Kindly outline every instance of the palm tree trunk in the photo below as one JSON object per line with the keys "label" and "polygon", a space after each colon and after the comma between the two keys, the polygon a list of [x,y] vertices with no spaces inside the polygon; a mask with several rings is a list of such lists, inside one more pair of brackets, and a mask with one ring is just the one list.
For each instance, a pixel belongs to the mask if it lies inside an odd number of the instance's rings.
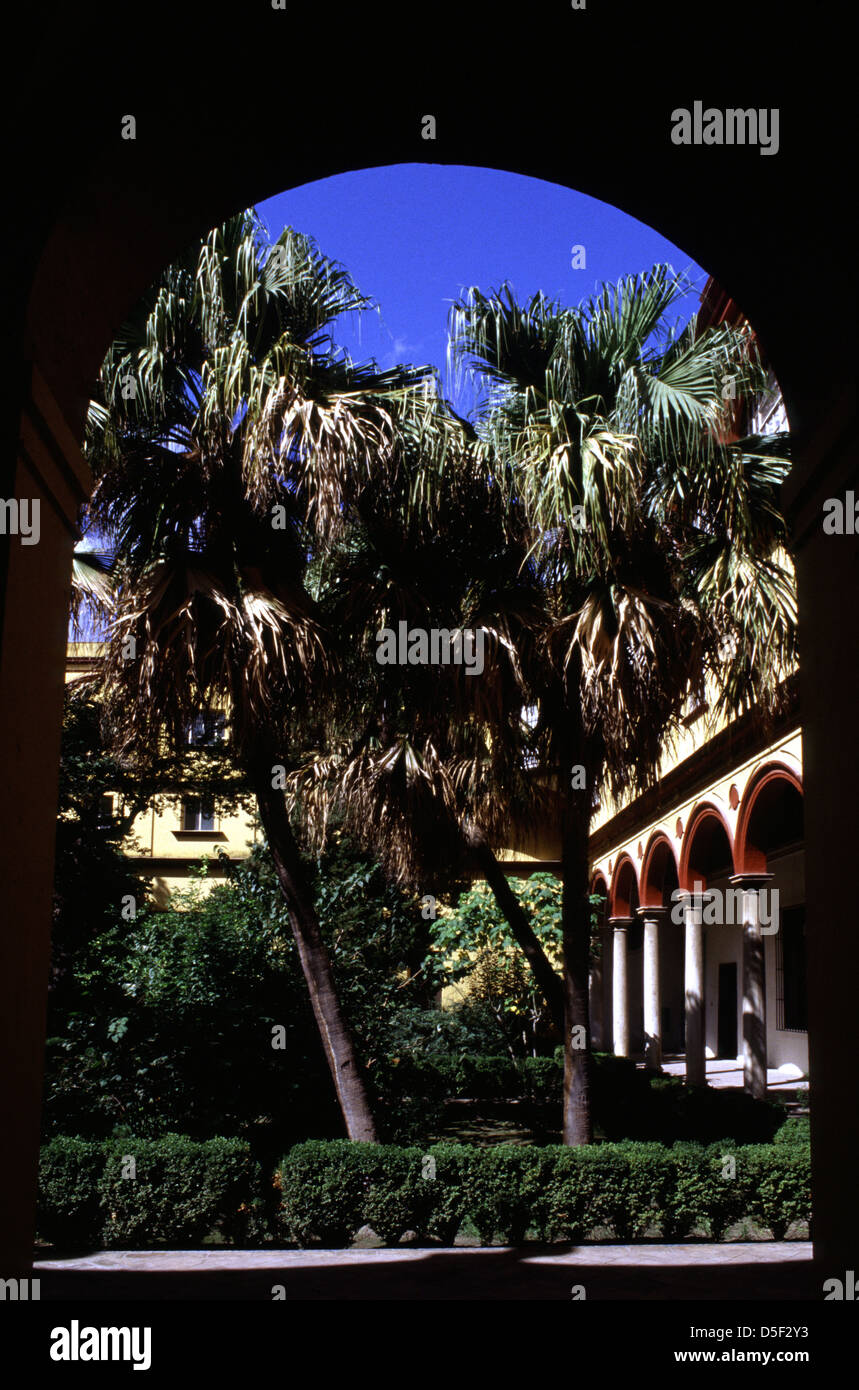
{"label": "palm tree trunk", "polygon": [[565,1037],[563,1143],[574,1146],[591,1143],[593,1136],[591,1108],[591,1038],[589,1004],[590,933],[589,870],[589,842],[590,808],[586,798],[569,792],[562,841],[562,873],[563,984],[566,1020]]}
{"label": "palm tree trunk", "polygon": [[473,826],[464,834],[477,867],[486,879],[505,918],[515,941],[525,955],[550,1012],[553,1022],[562,1037],[565,1032],[565,997],[563,983],[549,960],[530,923],[527,914],[512,889],[509,880],[482,831]]}
{"label": "palm tree trunk", "polygon": [[271,787],[270,765],[267,774],[263,771],[254,776],[252,782],[262,825],[272,854],[316,1020],[349,1140],[376,1142],[375,1127],[349,1029],[343,1015],[333,978],[329,954],[322,937],[309,883],[290,824],[283,793]]}

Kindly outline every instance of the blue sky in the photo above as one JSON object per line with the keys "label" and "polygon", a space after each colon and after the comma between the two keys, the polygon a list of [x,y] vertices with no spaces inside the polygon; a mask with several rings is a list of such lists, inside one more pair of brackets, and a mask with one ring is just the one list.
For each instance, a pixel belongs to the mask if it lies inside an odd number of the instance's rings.
{"label": "blue sky", "polygon": [[[640,222],[608,204],[557,185],[504,171],[462,166],[407,164],[351,172],[289,190],[258,205],[259,214],[275,239],[286,224],[313,236],[324,253],[347,267],[361,291],[375,300],[382,312],[342,318],[337,325],[335,338],[357,361],[374,357],[383,369],[399,363],[432,364],[440,370],[444,392],[461,413],[470,415],[475,397],[466,382],[458,392],[446,372],[447,320],[451,302],[470,284],[487,292],[509,279],[519,299],[526,299],[539,290],[572,306],[593,293],[597,286],[664,260],[689,276],[695,288],[676,307],[684,322],[696,311],[707,274],[680,249]],[[573,270],[571,248],[584,245],[586,267]]]}
{"label": "blue sky", "polygon": [[[642,223],[610,205],[558,185],[504,171],[451,165],[407,164],[351,172],[289,190],[258,205],[259,214],[274,238],[288,225],[315,238],[324,254],[344,264],[362,292],[376,300],[382,313],[340,320],[335,337],[359,361],[373,356],[384,369],[398,362],[431,363],[440,370],[445,391],[462,413],[469,413],[472,397],[467,388],[457,397],[446,371],[447,319],[451,301],[466,287],[474,284],[485,292],[509,279],[520,301],[540,290],[570,306],[593,293],[597,285],[666,261],[690,275],[696,290],[677,306],[685,321],[695,312],[707,275],[687,254]],[[573,270],[571,247],[584,245],[586,267]]]}

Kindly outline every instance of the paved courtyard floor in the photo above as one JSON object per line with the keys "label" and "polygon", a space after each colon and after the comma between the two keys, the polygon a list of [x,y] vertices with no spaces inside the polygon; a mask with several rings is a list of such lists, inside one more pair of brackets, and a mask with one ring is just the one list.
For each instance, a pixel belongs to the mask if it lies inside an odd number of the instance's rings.
{"label": "paved courtyard floor", "polygon": [[810,1242],[741,1242],[717,1244],[606,1244],[574,1247],[349,1249],[302,1251],[252,1251],[218,1250],[96,1253],[82,1257],[39,1259],[34,1268],[43,1300],[272,1300],[274,1286],[282,1286],[286,1300],[571,1300],[573,1285],[582,1286],[589,1300],[822,1300],[822,1279],[813,1266]]}
{"label": "paved courtyard floor", "polygon": [[[706,1076],[707,1084],[715,1088],[724,1089],[742,1089],[744,1084],[742,1060],[728,1059],[707,1059],[706,1064]],[[767,1089],[777,1093],[792,1092],[799,1086],[808,1086],[808,1080],[801,1075],[795,1067],[769,1068],[767,1072]],[[685,1077],[685,1059],[669,1056],[662,1064],[662,1070],[668,1075]]]}

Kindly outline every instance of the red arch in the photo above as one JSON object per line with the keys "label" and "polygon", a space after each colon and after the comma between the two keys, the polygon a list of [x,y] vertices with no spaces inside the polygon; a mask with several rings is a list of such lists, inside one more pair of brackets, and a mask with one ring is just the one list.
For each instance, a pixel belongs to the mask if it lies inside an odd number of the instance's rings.
{"label": "red arch", "polygon": [[640,879],[641,906],[663,906],[663,885],[650,881],[650,876],[653,869],[657,853],[661,847],[665,848],[677,871],[679,880],[679,868],[673,844],[665,831],[656,830],[651,836],[644,854]]}
{"label": "red arch", "polygon": [[[609,898],[609,917],[628,917],[633,915],[633,898],[638,896],[638,877],[633,859],[625,852],[619,857],[614,870]],[[630,884],[625,893],[621,893],[621,881],[623,875]]]}
{"label": "red arch", "polygon": [[729,824],[720,808],[713,802],[704,801],[695,805],[687,823],[682,843],[678,873],[679,887],[690,892],[694,889],[693,876],[703,881],[706,888],[706,875],[690,869],[693,847],[709,822],[711,828],[714,821],[724,830],[727,840],[732,868],[732,872],[736,872],[735,864],[734,841]]}
{"label": "red arch", "polygon": [[764,788],[776,781],[782,781],[803,795],[802,779],[790,766],[782,762],[770,762],[755,771],[744,789],[737,822],[734,855],[738,873],[766,872],[767,866],[766,856],[760,849],[749,843],[748,834],[753,810]]}
{"label": "red arch", "polygon": [[594,873],[592,877],[590,890],[591,894],[602,892],[608,902],[609,889],[606,876],[600,869]]}

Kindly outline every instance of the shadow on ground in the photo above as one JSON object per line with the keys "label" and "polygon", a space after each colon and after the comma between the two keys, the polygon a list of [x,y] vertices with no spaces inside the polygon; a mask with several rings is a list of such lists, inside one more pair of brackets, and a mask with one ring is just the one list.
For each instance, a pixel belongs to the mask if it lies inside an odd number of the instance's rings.
{"label": "shadow on ground", "polygon": [[587,1300],[753,1301],[758,1300],[821,1301],[821,1277],[812,1264],[810,1245],[802,1243],[764,1254],[733,1246],[709,1247],[684,1255],[674,1247],[641,1247],[641,1254],[626,1247],[599,1247],[600,1254],[572,1247],[435,1250],[350,1250],[317,1252],[230,1252],[229,1256],[197,1252],[121,1252],[39,1262],[33,1274],[41,1279],[41,1300],[273,1300],[273,1286],[283,1286],[285,1300],[443,1300],[466,1301],[495,1300],[572,1301],[574,1284],[583,1286]]}

